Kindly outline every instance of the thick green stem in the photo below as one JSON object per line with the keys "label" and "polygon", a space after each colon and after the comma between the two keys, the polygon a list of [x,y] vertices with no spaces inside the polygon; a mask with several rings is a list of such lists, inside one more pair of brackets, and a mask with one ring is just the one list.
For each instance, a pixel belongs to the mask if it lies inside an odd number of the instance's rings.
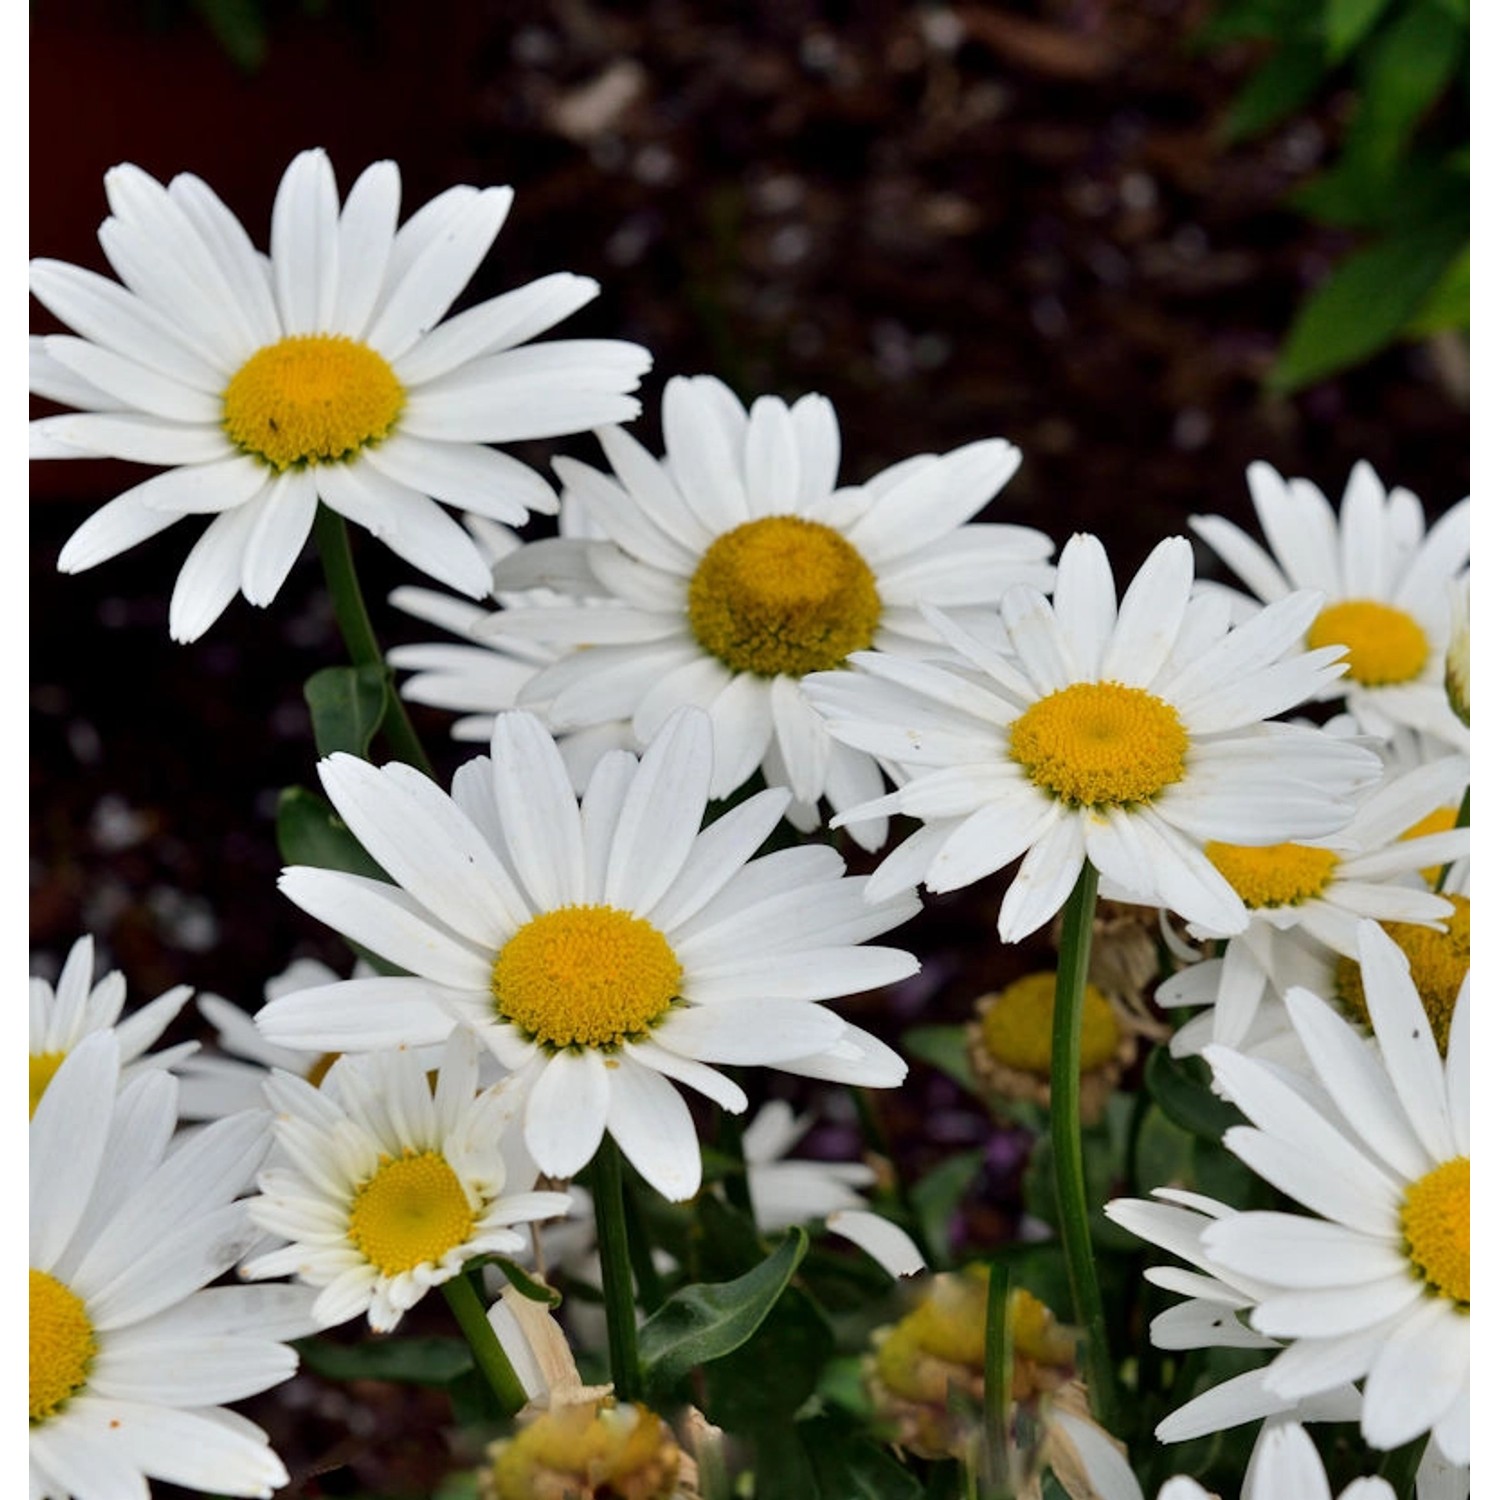
{"label": "thick green stem", "polygon": [[396,756],[432,778],[433,770],[389,673],[366,607],[354,564],[347,528],[342,516],[320,503],[316,514],[314,532],[339,630],[354,666],[375,665],[387,671],[386,712],[381,726]]}
{"label": "thick green stem", "polygon": [[476,1365],[494,1393],[506,1416],[513,1415],[526,1404],[527,1396],[487,1317],[479,1297],[466,1275],[460,1273],[442,1284],[442,1291],[473,1353]]}
{"label": "thick green stem", "polygon": [[1009,1427],[1013,1362],[1013,1341],[1009,1302],[1009,1273],[993,1264],[989,1273],[984,1347],[983,1448],[981,1459],[981,1493],[985,1500],[1010,1500],[1012,1493],[1009,1472]]}
{"label": "thick green stem", "polygon": [[1118,1401],[1090,1235],[1080,1119],[1080,1064],[1083,1005],[1098,881],[1097,871],[1086,860],[1064,912],[1055,1000],[1051,1076],[1051,1127],[1060,1233],[1072,1293],[1074,1317],[1084,1330],[1084,1359],[1093,1409],[1102,1424],[1112,1432],[1119,1433]]}
{"label": "thick green stem", "polygon": [[620,1155],[614,1140],[606,1133],[594,1158],[592,1187],[602,1273],[611,1373],[616,1397],[623,1402],[639,1400],[641,1386],[638,1362],[636,1314]]}

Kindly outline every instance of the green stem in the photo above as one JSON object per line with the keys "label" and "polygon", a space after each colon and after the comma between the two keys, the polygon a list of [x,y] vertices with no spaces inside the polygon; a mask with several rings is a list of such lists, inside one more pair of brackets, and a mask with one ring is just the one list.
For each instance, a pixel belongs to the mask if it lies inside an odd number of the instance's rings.
{"label": "green stem", "polygon": [[988,1283],[984,1350],[983,1443],[981,1462],[981,1492],[986,1500],[1009,1500],[1012,1493],[1009,1476],[1009,1424],[1013,1363],[1013,1342],[1009,1303],[1009,1273],[998,1265],[991,1265]]}
{"label": "green stem", "polygon": [[[1470,788],[1466,787],[1455,821],[1455,830],[1470,827]],[[1442,893],[1449,875],[1453,867],[1453,861],[1442,866],[1435,888],[1437,892]]]}
{"label": "green stem", "polygon": [[725,1155],[733,1160],[737,1169],[727,1173],[723,1183],[726,1197],[730,1204],[753,1219],[753,1210],[748,1181],[748,1166],[745,1160],[743,1146],[743,1122],[739,1116],[722,1108],[719,1114],[718,1145]]}
{"label": "green stem", "polygon": [[1415,1493],[1416,1474],[1429,1439],[1427,1433],[1384,1454],[1377,1469],[1378,1475],[1387,1481],[1398,1500],[1410,1500]]}
{"label": "green stem", "polygon": [[314,533],[339,630],[354,666],[376,665],[387,673],[386,712],[381,726],[396,756],[431,777],[435,773],[414,729],[383,656],[369,616],[355,568],[347,527],[342,516],[321,503],[315,516]]}
{"label": "green stem", "polygon": [[1050,1085],[1050,1115],[1060,1233],[1076,1319],[1085,1332],[1084,1359],[1093,1408],[1101,1423],[1112,1432],[1119,1433],[1118,1401],[1090,1235],[1080,1119],[1080,1064],[1083,1005],[1098,881],[1097,871],[1086,860],[1064,912],[1055,1000]]}
{"label": "green stem", "polygon": [[527,1395],[485,1313],[481,1300],[465,1274],[458,1274],[442,1284],[442,1291],[473,1353],[476,1365],[494,1393],[505,1415],[513,1415],[526,1404]]}
{"label": "green stem", "polygon": [[649,1315],[657,1310],[665,1299],[665,1291],[661,1278],[652,1259],[650,1238],[635,1181],[628,1179],[623,1182],[624,1205],[632,1267],[643,1310]]}
{"label": "green stem", "polygon": [[638,1400],[641,1388],[638,1361],[636,1316],[620,1154],[614,1140],[606,1133],[594,1158],[592,1187],[602,1273],[610,1363],[615,1395],[622,1403]]}

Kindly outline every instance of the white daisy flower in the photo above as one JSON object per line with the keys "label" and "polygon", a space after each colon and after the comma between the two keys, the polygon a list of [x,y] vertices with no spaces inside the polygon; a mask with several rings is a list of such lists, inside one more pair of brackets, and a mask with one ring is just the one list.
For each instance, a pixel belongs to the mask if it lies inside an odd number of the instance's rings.
{"label": "white daisy flower", "polygon": [[1223,1048],[1205,1051],[1218,1083],[1254,1124],[1227,1131],[1224,1144],[1259,1174],[1319,1217],[1257,1212],[1228,1216],[1204,1230],[1203,1249],[1216,1265],[1268,1287],[1249,1316],[1253,1329],[1289,1344],[1264,1372],[1268,1389],[1289,1399],[1312,1394],[1343,1380],[1364,1380],[1361,1432],[1375,1448],[1390,1449],[1428,1432],[1450,1462],[1467,1463],[1469,1455],[1469,1007],[1466,981],[1454,1013],[1444,1061],[1399,948],[1372,922],[1360,934],[1362,982],[1379,1052],[1310,991],[1292,991],[1285,1003],[1329,1099],[1322,1109],[1276,1069]]}
{"label": "white daisy flower", "polygon": [[[498,564],[497,583],[507,590],[547,585],[586,602],[573,607],[506,608],[485,627],[506,643],[533,641],[571,649],[522,688],[521,704],[537,708],[556,731],[571,731],[625,717],[642,744],[685,702],[705,708],[714,724],[713,798],[725,798],[759,769],[768,784],[792,789],[791,821],[804,830],[817,826],[820,798],[840,810],[877,795],[884,785],[875,759],[832,741],[800,689],[807,673],[839,667],[859,649],[922,653],[934,639],[917,606],[928,600],[959,610],[992,603],[1010,581],[1049,585],[1051,542],[1037,530],[1013,525],[970,523],[1019,467],[1019,452],[1001,439],[908,459],[860,486],[835,488],[841,446],[836,418],[827,398],[809,394],[792,405],[764,396],[747,412],[721,381],[706,376],[670,380],[661,407],[667,454],[660,462],[618,427],[597,432],[615,477],[567,459],[556,460],[557,472],[608,542],[553,540],[529,545]],[[875,822],[854,835],[865,848],[879,847],[885,826]]]}
{"label": "white daisy flower", "polygon": [[[1239,1500],[1332,1500],[1332,1493],[1322,1459],[1308,1432],[1293,1419],[1266,1423],[1258,1436],[1249,1461]],[[1341,1491],[1338,1500],[1398,1500],[1388,1482],[1380,1477],[1357,1478]],[[1209,1493],[1193,1480],[1182,1475],[1169,1480],[1159,1491],[1158,1500],[1213,1500]]]}
{"label": "white daisy flower", "polygon": [[265,1170],[249,1214],[260,1227],[290,1241],[244,1266],[251,1278],[291,1274],[321,1290],[312,1311],[327,1326],[364,1314],[375,1331],[390,1331],[427,1291],[460,1273],[466,1261],[488,1253],[516,1255],[528,1241],[511,1226],[567,1214],[567,1194],[518,1190],[508,1178],[500,1141],[517,1108],[514,1090],[500,1085],[478,1094],[478,1043],[465,1028],[457,1028],[444,1049],[435,1084],[430,1086],[426,1059],[404,1049],[339,1059],[320,1090],[292,1074],[277,1073],[266,1087],[276,1111],[275,1137],[290,1165]]}
{"label": "white daisy flower", "polygon": [[557,506],[543,478],[487,444],[560,435],[635,417],[639,404],[628,396],[651,361],[643,348],[614,340],[569,340],[519,347],[595,297],[597,283],[561,272],[486,301],[438,325],[489,249],[513,201],[510,188],[451,187],[397,228],[401,181],[394,162],[377,162],[361,174],[341,208],[330,161],[317,149],[294,158],[275,197],[268,258],[204,181],[185,173],[164,187],[133,164],[114,167],[104,179],[111,212],[99,240],[123,285],[59,261],[33,261],[30,286],[39,300],[78,333],[33,341],[32,390],[81,410],[33,423],[34,457],[108,456],[168,468],[112,500],[72,535],[58,562],[65,573],[92,567],[191,515],[213,515],[178,577],[169,612],[173,639],[196,640],[238,592],[262,607],[274,598],[306,540],[319,501],[370,531],[411,564],[476,599],[488,591],[488,568],[472,542],[435,500],[511,522]]}
{"label": "white daisy flower", "polygon": [[871,1187],[877,1174],[867,1163],[816,1161],[792,1158],[789,1154],[813,1124],[811,1116],[797,1117],[786,1100],[769,1100],[745,1127],[741,1141],[751,1204],[757,1227],[768,1233],[813,1219],[823,1219],[838,1211],[868,1207],[860,1189]]}
{"label": "white daisy flower", "polygon": [[1366,732],[1388,737],[1400,724],[1437,734],[1452,746],[1467,748],[1469,732],[1450,708],[1444,686],[1446,653],[1452,625],[1449,585],[1466,567],[1469,553],[1469,501],[1460,501],[1427,530],[1419,500],[1400,487],[1387,493],[1371,467],[1361,461],[1351,472],[1338,515],[1318,487],[1304,479],[1284,480],[1269,464],[1252,463],[1246,475],[1269,553],[1237,526],[1221,517],[1192,517],[1189,524],[1259,600],[1271,604],[1294,590],[1315,589],[1324,594],[1324,607],[1309,624],[1304,641],[1310,649],[1337,643],[1346,649],[1349,672],[1322,696],[1343,699]]}
{"label": "white daisy flower", "polygon": [[1060,558],[1053,602],[1026,584],[1008,590],[1000,611],[1016,656],[1004,655],[934,609],[929,616],[957,655],[951,664],[860,652],[851,659],[860,671],[815,675],[804,687],[837,739],[897,764],[905,784],[885,797],[843,813],[834,824],[900,811],[926,824],[887,857],[870,885],[877,896],[922,881],[932,891],[957,890],[1025,855],[999,910],[999,937],[1016,942],[1058,912],[1087,861],[1133,898],[1229,933],[1243,930],[1249,918],[1239,897],[1202,850],[1207,839],[1263,843],[1322,836],[1340,827],[1352,810],[1344,797],[1380,773],[1374,754],[1310,728],[1263,722],[1308,697],[1339,673],[1338,647],[1287,656],[1318,608],[1315,594],[1290,595],[1234,630],[1211,600],[1192,601],[1192,546],[1180,537],[1157,545],[1119,603],[1106,553],[1096,537],[1075,534]]}
{"label": "white daisy flower", "polygon": [[34,1117],[40,1100],[68,1054],[90,1034],[112,1029],[118,1039],[125,1079],[146,1068],[170,1069],[197,1050],[198,1043],[189,1041],[150,1055],[145,1053],[176,1017],[193,991],[187,986],[176,986],[121,1020],[127,992],[124,974],[113,970],[94,984],[94,943],[87,934],[74,942],[55,985],[35,975],[30,978],[29,1060],[30,1085],[30,1114]]}
{"label": "white daisy flower", "polygon": [[832,1066],[878,1086],[900,1081],[901,1060],[817,1002],[901,980],[916,971],[917,961],[900,950],[860,945],[916,913],[915,899],[865,902],[863,880],[843,878],[843,861],[827,846],[788,849],[751,860],[784,811],[787,793],[770,789],[749,798],[700,832],[711,777],[711,733],[705,714],[683,709],[639,759],[621,750],[601,759],[579,806],[554,741],[531,714],[498,716],[491,752],[459,769],[450,799],[422,775],[397,763],[379,769],[344,754],[320,764],[324,788],[341,817],[397,885],[309,867],[285,871],[281,889],[302,908],[408,972],[284,996],[260,1012],[261,1030],[275,1043],[350,1050],[439,1042],[461,1021],[471,1025],[504,1065],[521,1073],[527,1093],[523,1139],[542,1172],[568,1178],[587,1164],[607,1129],[647,1181],[672,1200],[692,1196],[701,1181],[701,1159],[691,1116],[669,1079],[687,1083],[733,1111],[747,1107],[742,1089],[706,1063],[769,1064],[816,1072],[831,1049],[848,1047]]}
{"label": "white daisy flower", "polygon": [[102,1031],[82,1041],[62,1064],[40,1104],[30,1129],[30,1493],[34,1500],[88,1500],[145,1495],[148,1477],[212,1494],[267,1497],[289,1479],[261,1429],[221,1406],[272,1387],[294,1374],[297,1355],[284,1341],[311,1332],[307,1292],[289,1286],[204,1288],[239,1259],[256,1235],[241,1199],[270,1140],[264,1112],[218,1121],[171,1149],[177,1084],[168,1074],[151,1070],[121,1085],[117,1037]]}

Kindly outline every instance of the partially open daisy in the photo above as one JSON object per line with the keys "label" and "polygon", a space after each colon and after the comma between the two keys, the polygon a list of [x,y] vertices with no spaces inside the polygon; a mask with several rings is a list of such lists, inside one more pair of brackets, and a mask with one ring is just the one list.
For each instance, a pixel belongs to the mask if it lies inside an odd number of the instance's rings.
{"label": "partially open daisy", "polygon": [[1328,1097],[1320,1106],[1266,1064],[1218,1047],[1205,1052],[1220,1085],[1254,1124],[1228,1130],[1224,1143],[1259,1174],[1317,1216],[1254,1212],[1228,1216],[1204,1230],[1203,1247],[1214,1262],[1237,1274],[1253,1276],[1267,1288],[1248,1317],[1255,1330],[1288,1343],[1266,1370],[1266,1387],[1288,1399],[1313,1394],[1339,1381],[1364,1379],[1361,1431],[1371,1445],[1388,1450],[1428,1432],[1450,1462],[1469,1462],[1470,1216],[1468,983],[1454,1012],[1446,1060],[1441,1057],[1401,953],[1375,923],[1360,930],[1362,981],[1379,1053],[1324,1002],[1305,990],[1287,995],[1288,1010]]}
{"label": "partially open daisy", "polygon": [[86,934],[73,944],[55,986],[34,975],[30,980],[29,1056],[30,1113],[33,1117],[48,1085],[70,1052],[89,1035],[111,1029],[117,1037],[126,1079],[144,1068],[171,1068],[197,1050],[197,1042],[188,1041],[148,1056],[147,1049],[163,1034],[193,992],[189,986],[175,986],[120,1021],[128,990],[123,973],[113,970],[94,984],[94,943]]}
{"label": "partially open daisy", "polygon": [[700,832],[710,782],[712,750],[707,716],[689,708],[674,716],[640,758],[619,750],[601,760],[579,805],[553,739],[529,713],[499,715],[489,757],[460,768],[451,798],[409,766],[374,767],[345,754],[323,761],[319,773],[337,812],[397,885],[309,867],[286,871],[281,888],[301,907],[410,973],[299,992],[273,1001],[257,1018],[270,1040],[303,1047],[361,1051],[442,1040],[460,1020],[470,1025],[527,1089],[523,1138],[539,1168],[552,1177],[570,1177],[589,1162],[607,1129],[645,1178],[671,1199],[691,1197],[701,1181],[701,1158],[691,1116],[669,1078],[693,1086],[732,1111],[747,1107],[743,1091],[707,1063],[763,1063],[884,1085],[900,1081],[888,1049],[874,1049],[820,1001],[897,981],[916,971],[916,959],[898,950],[860,944],[915,914],[914,899],[866,903],[863,880],[844,878],[842,860],[828,847],[795,848],[751,859],[786,808],[785,790],[759,792]]}
{"label": "partially open daisy", "polygon": [[191,641],[206,631],[237,591],[258,606],[274,598],[305,542],[319,501],[372,532],[411,564],[476,599],[488,591],[488,569],[473,543],[434,500],[512,522],[556,507],[552,490],[540,476],[487,444],[572,433],[637,414],[633,391],[650,360],[639,346],[611,340],[574,340],[519,347],[593,298],[599,288],[588,278],[555,273],[440,322],[489,249],[513,201],[509,188],[451,187],[397,228],[401,181],[394,162],[377,162],[360,175],[341,207],[329,158],[317,149],[295,157],[282,180],[273,209],[269,259],[257,251],[237,219],[201,179],[183,173],[164,186],[133,165],[114,167],[104,178],[111,214],[100,228],[101,246],[124,285],[51,259],[33,262],[30,283],[37,298],[82,337],[52,336],[33,341],[32,390],[81,410],[33,424],[34,457],[109,456],[168,468],[112,500],[73,534],[58,562],[64,572],[88,569],[191,515],[213,515],[179,575],[169,614],[172,637]]}
{"label": "partially open daisy", "polygon": [[1343,698],[1366,732],[1386,736],[1399,724],[1426,730],[1459,747],[1467,747],[1467,730],[1449,706],[1444,684],[1446,654],[1452,623],[1449,584],[1466,568],[1469,551],[1469,501],[1454,505],[1428,530],[1419,500],[1404,488],[1386,492],[1370,465],[1361,462],[1352,469],[1338,515],[1320,490],[1306,479],[1285,480],[1264,462],[1250,465],[1247,480],[1270,553],[1222,517],[1192,517],[1189,524],[1262,602],[1272,603],[1294,590],[1316,589],[1324,595],[1323,607],[1309,623],[1304,640],[1310,649],[1338,643],[1345,650],[1349,673],[1321,695]]}
{"label": "partially open daisy", "polygon": [[277,1114],[275,1134],[290,1166],[269,1168],[260,1176],[261,1195],[249,1204],[254,1222],[290,1242],[246,1264],[245,1274],[255,1277],[291,1274],[322,1290],[312,1310],[321,1323],[332,1326],[364,1313],[376,1331],[389,1331],[428,1290],[459,1274],[467,1260],[488,1253],[515,1255],[528,1243],[513,1226],[567,1214],[570,1200],[564,1193],[530,1191],[531,1182],[508,1182],[500,1140],[515,1106],[500,1086],[478,1094],[478,1043],[464,1027],[450,1036],[434,1081],[430,1083],[425,1059],[404,1048],[339,1059],[320,1090],[294,1075],[279,1072],[266,1087]]}
{"label": "partially open daisy", "polygon": [[1337,647],[1288,656],[1319,607],[1316,594],[1291,595],[1232,630],[1213,601],[1192,601],[1192,552],[1186,539],[1167,539],[1154,549],[1119,603],[1105,550],[1093,536],[1074,535],[1060,557],[1054,601],[1024,583],[1007,591],[1000,611],[1016,656],[1004,655],[935,610],[929,614],[956,654],[951,664],[862,651],[852,658],[858,672],[817,674],[805,688],[837,739],[897,764],[903,784],[891,795],[845,812],[834,824],[903,811],[926,824],[890,855],[872,879],[872,895],[924,882],[930,891],[957,890],[1025,855],[1000,907],[999,934],[1007,942],[1027,936],[1060,909],[1088,859],[1119,892],[1231,933],[1249,921],[1241,899],[1202,850],[1209,838],[1261,844],[1332,833],[1349,817],[1349,791],[1379,775],[1379,760],[1368,751],[1309,728],[1263,722],[1315,693],[1339,672]]}
{"label": "partially open daisy", "polygon": [[144,1496],[147,1477],[221,1496],[268,1496],[288,1478],[261,1429],[222,1407],[287,1380],[298,1362],[286,1341],[312,1331],[308,1295],[300,1287],[206,1287],[242,1255],[257,1235],[238,1196],[246,1188],[270,1140],[266,1114],[246,1114],[214,1123],[172,1148],[176,1086],[169,1074],[152,1070],[121,1085],[117,1037],[106,1031],[86,1038],[62,1064],[36,1111],[30,1131],[29,1393],[31,1494],[36,1497]]}
{"label": "partially open daisy", "polygon": [[[820,798],[839,810],[876,795],[884,784],[874,759],[831,740],[800,689],[808,673],[839,668],[860,650],[921,652],[935,639],[918,611],[921,600],[956,609],[992,605],[1008,582],[1049,583],[1051,542],[1038,531],[1014,525],[969,523],[1016,470],[1020,454],[1004,440],[977,442],[944,455],[912,457],[857,487],[835,488],[841,446],[836,418],[826,398],[807,395],[792,405],[764,396],[747,412],[721,381],[706,376],[670,380],[662,400],[666,455],[660,462],[618,427],[597,432],[616,477],[561,458],[556,470],[608,542],[548,541],[525,547],[497,567],[497,585],[508,590],[551,585],[592,605],[503,610],[488,626],[500,640],[543,642],[570,650],[525,686],[520,701],[542,713],[553,730],[573,730],[625,717],[642,743],[684,702],[707,710],[714,732],[713,797],[725,798],[760,768],[768,784],[789,787],[795,799],[789,815],[800,828],[816,827]],[[866,848],[883,843],[884,825],[874,822],[854,833]]]}

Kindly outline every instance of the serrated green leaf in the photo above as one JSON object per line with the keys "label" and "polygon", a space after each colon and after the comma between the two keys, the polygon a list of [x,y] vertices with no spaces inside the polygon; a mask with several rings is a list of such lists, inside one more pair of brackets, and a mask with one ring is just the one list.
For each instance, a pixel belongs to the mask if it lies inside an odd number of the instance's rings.
{"label": "serrated green leaf", "polygon": [[1329,59],[1336,61],[1342,59],[1370,32],[1389,4],[1391,0],[1325,0],[1325,31]]}
{"label": "serrated green leaf", "polygon": [[324,798],[303,787],[284,788],[278,800],[276,826],[278,847],[282,857],[288,865],[307,865],[388,880],[386,873],[370,856]]}
{"label": "serrated green leaf", "polygon": [[929,1025],[912,1028],[901,1035],[901,1045],[906,1054],[939,1070],[972,1094],[980,1093],[969,1059],[965,1039],[965,1028],[961,1025]]}
{"label": "serrated green leaf", "polygon": [[368,664],[360,666],[328,667],[315,673],[304,683],[304,695],[309,707],[316,746],[320,757],[343,751],[367,759],[369,746],[387,711],[390,690],[388,670],[383,665]]}
{"label": "serrated green leaf", "polygon": [[1402,330],[1404,337],[1421,338],[1449,329],[1467,329],[1470,321],[1470,246],[1466,244],[1443,273],[1433,290],[1412,319]]}
{"label": "serrated green leaf", "polygon": [[1155,1047],[1147,1060],[1144,1077],[1147,1089],[1168,1120],[1189,1134],[1218,1143],[1230,1126],[1245,1123],[1243,1113],[1212,1092],[1208,1067],[1198,1058],[1174,1058],[1166,1047]]}
{"label": "serrated green leaf", "polygon": [[947,1263],[951,1257],[949,1226],[958,1206],[983,1163],[984,1153],[981,1148],[957,1154],[941,1163],[912,1186],[909,1198],[922,1236],[931,1258],[940,1263]]}
{"label": "serrated green leaf", "polygon": [[1229,141],[1240,141],[1259,134],[1294,113],[1310,99],[1324,76],[1326,62],[1321,44],[1313,40],[1290,43],[1281,48],[1253,75],[1233,101],[1225,117],[1222,128]]}
{"label": "serrated green leaf", "polygon": [[748,1273],[729,1282],[690,1285],[673,1294],[640,1328],[639,1353],[644,1380],[654,1391],[665,1392],[692,1368],[713,1361],[740,1347],[755,1333],[778,1300],[809,1247],[805,1231],[794,1226],[774,1252]]}
{"label": "serrated green leaf", "polygon": [[463,1339],[444,1337],[394,1337],[347,1345],[314,1338],[297,1343],[304,1367],[326,1378],[341,1381],[374,1380],[443,1387],[474,1369],[471,1352]]}

